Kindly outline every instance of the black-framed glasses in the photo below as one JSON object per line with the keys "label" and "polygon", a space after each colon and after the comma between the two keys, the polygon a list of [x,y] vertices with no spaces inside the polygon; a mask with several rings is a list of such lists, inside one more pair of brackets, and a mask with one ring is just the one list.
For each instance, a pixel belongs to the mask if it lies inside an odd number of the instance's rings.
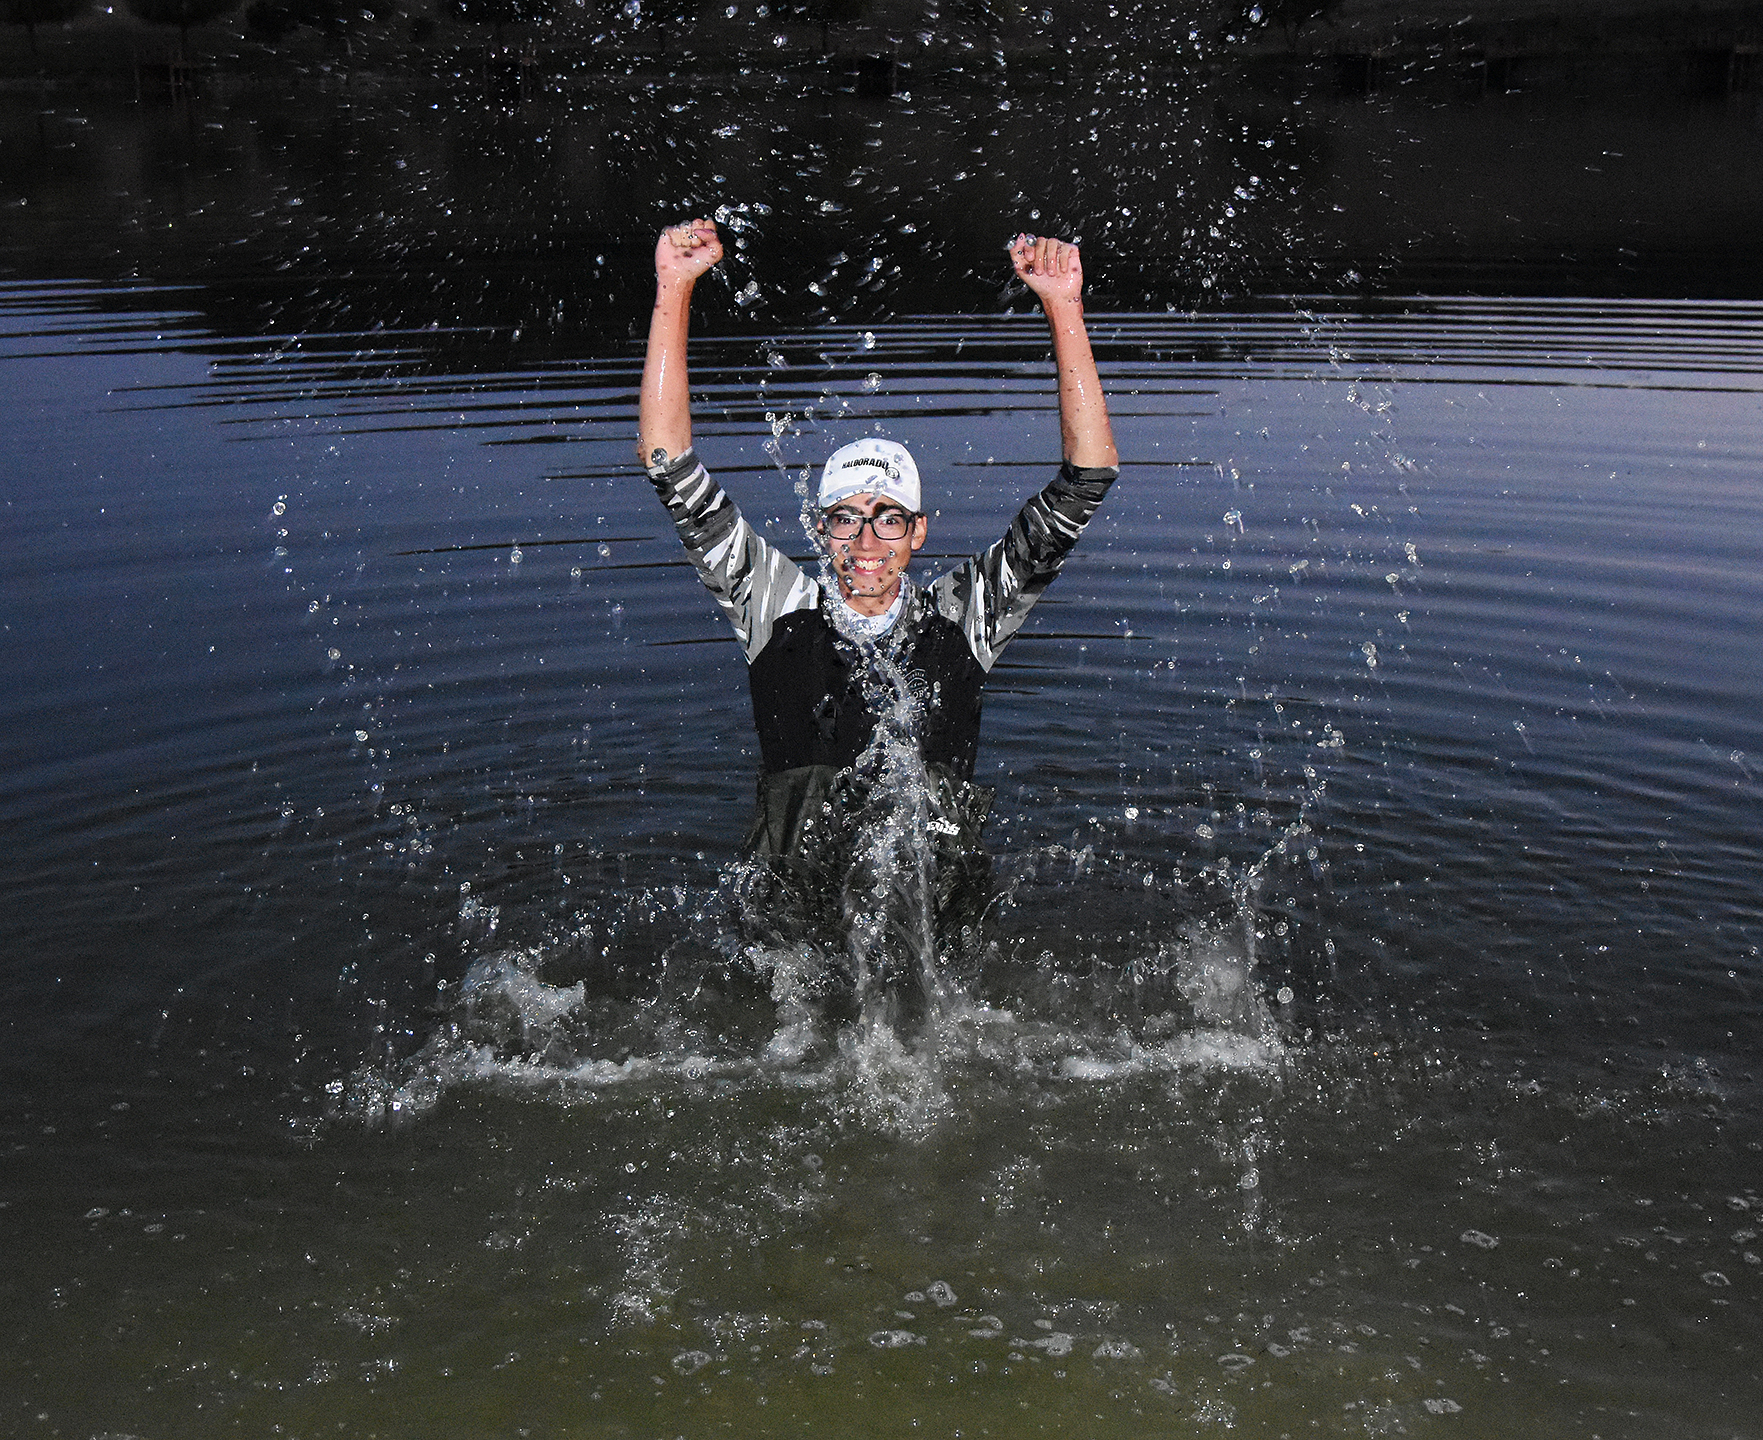
{"label": "black-framed glasses", "polygon": [[820,524],[824,533],[836,540],[851,540],[857,538],[865,525],[869,526],[876,539],[886,542],[904,539],[917,515],[902,509],[888,508],[872,516],[864,516],[849,510],[834,510],[823,515]]}

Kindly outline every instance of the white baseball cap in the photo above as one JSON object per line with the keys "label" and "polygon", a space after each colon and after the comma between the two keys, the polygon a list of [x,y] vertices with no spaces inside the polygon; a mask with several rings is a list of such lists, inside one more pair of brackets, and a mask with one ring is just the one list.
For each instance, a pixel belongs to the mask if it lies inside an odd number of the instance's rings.
{"label": "white baseball cap", "polygon": [[848,444],[836,451],[824,464],[817,497],[821,508],[826,509],[860,494],[875,494],[895,501],[914,514],[919,513],[921,494],[918,470],[909,452],[895,441],[872,437]]}

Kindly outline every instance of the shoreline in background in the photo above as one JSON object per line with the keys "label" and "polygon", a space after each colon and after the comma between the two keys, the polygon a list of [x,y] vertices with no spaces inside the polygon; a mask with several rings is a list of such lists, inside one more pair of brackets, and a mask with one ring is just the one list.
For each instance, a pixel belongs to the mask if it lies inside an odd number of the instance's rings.
{"label": "shoreline in background", "polygon": [[[495,49],[459,22],[420,45],[317,44],[295,33],[282,48],[218,47],[222,29],[196,30],[181,70],[145,46],[143,27],[119,20],[105,32],[114,64],[100,79],[56,78],[0,86],[0,276],[145,276],[200,285],[219,325],[357,326],[502,325],[579,345],[582,329],[641,326],[653,297],[642,293],[655,226],[686,202],[772,217],[738,284],[721,291],[717,320],[734,328],[885,319],[906,307],[969,314],[1000,308],[995,252],[968,217],[1009,214],[1084,236],[1108,278],[1107,306],[1119,310],[1209,307],[1247,296],[1325,293],[1763,299],[1763,228],[1752,185],[1761,95],[1733,90],[1746,51],[1496,55],[1472,48],[1327,54],[1196,45],[1160,59],[1126,47],[968,65],[948,49],[904,63],[779,50],[761,63],[702,51],[658,57],[606,44]],[[1149,225],[1180,244],[1175,265],[1138,242]]]}
{"label": "shoreline in background", "polygon": [[[1113,69],[1238,71],[1247,79],[1322,84],[1347,95],[1421,84],[1463,94],[1638,88],[1708,99],[1763,93],[1763,5],[1719,4],[1693,9],[1644,3],[1495,3],[1465,17],[1457,7],[1396,5],[1389,0],[1274,0],[1163,13],[1145,8],[1109,19],[1069,0],[1013,16],[982,0],[952,19],[886,0],[814,6],[729,5],[691,17],[691,2],[559,9],[542,22],[490,24],[417,12],[417,5],[386,6],[381,19],[353,19],[327,32],[301,25],[274,36],[254,26],[266,15],[260,1],[185,31],[99,10],[67,23],[0,27],[0,89],[95,87],[173,99],[229,83],[482,83],[497,99],[617,74],[796,74],[815,83],[886,96],[919,84],[1021,82]],[[858,17],[819,21],[815,13]]]}

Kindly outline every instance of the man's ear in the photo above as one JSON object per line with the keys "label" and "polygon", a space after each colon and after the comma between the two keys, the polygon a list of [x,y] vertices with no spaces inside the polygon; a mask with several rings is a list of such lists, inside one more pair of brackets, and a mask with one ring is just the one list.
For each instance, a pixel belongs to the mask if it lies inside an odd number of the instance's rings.
{"label": "man's ear", "polygon": [[909,532],[910,547],[913,552],[917,551],[924,545],[928,531],[928,517],[921,514],[915,519]]}

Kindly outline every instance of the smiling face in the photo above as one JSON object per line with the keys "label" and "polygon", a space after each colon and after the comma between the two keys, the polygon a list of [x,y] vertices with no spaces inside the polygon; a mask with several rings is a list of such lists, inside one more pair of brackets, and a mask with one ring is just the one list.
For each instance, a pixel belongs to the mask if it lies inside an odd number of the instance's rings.
{"label": "smiling face", "polygon": [[[851,538],[838,539],[827,533],[825,538],[843,598],[856,613],[870,617],[884,613],[893,602],[913,553],[923,546],[927,531],[927,518],[920,514],[911,521],[903,537],[893,540],[878,539],[872,525],[865,525]],[[905,512],[898,502],[885,496],[862,494],[849,497],[824,513],[823,520],[838,512],[870,519],[886,511]]]}

